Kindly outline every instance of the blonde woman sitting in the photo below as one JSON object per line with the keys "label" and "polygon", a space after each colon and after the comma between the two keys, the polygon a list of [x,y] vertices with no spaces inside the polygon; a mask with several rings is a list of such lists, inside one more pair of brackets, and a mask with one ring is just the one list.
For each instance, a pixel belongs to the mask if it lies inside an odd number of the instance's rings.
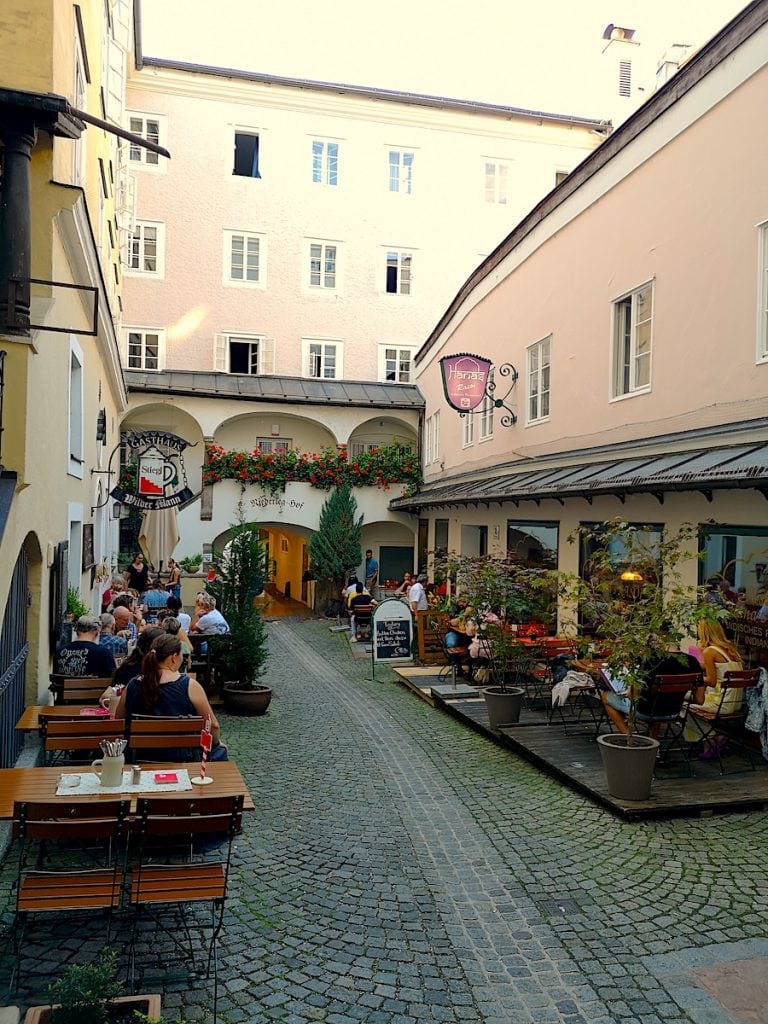
{"label": "blonde woman sitting", "polygon": [[[724,714],[734,714],[740,710],[743,697],[743,689],[722,692],[726,672],[743,670],[742,655],[736,646],[727,639],[720,623],[702,620],[698,624],[698,635],[704,685],[693,691],[691,706],[715,713],[721,707]],[[692,722],[686,724],[684,738],[691,743],[705,738],[707,745],[701,756],[708,759],[716,755],[717,748],[725,742],[722,737],[715,741],[702,737],[701,728]],[[695,721],[701,724],[701,718]]]}

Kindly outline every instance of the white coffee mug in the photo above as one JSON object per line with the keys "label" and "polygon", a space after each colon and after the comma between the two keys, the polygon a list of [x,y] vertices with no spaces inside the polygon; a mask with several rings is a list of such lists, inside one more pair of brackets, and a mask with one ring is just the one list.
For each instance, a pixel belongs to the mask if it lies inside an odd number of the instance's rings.
{"label": "white coffee mug", "polygon": [[119,787],[122,783],[122,776],[125,759],[124,754],[117,757],[104,756],[106,757],[92,761],[92,767],[101,766],[100,778],[100,785],[104,787]]}

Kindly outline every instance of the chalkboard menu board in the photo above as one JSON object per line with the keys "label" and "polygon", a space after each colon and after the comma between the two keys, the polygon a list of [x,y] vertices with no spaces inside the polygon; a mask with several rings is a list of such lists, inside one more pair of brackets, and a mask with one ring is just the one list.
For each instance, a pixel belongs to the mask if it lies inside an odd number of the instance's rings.
{"label": "chalkboard menu board", "polygon": [[412,648],[413,631],[411,610],[406,603],[396,599],[389,599],[376,606],[373,613],[373,661],[410,661],[412,657]]}

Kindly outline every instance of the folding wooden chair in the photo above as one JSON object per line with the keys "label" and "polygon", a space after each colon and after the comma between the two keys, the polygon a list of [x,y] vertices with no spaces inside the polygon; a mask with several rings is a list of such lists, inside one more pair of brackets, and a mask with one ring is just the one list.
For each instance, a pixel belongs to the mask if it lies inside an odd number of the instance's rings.
{"label": "folding wooden chair", "polygon": [[[31,915],[78,913],[88,914],[89,936],[93,935],[95,911],[106,912],[107,925],[105,944],[110,944],[112,913],[120,907],[126,828],[130,804],[127,800],[91,801],[81,800],[64,804],[52,802],[14,802],[12,836],[20,841],[15,914],[13,926],[14,964],[10,991],[18,989],[24,936]],[[30,843],[65,842],[68,848],[62,852],[60,868],[25,871]],[[85,840],[103,841],[107,852],[106,866],[77,870],[72,868],[73,846],[79,850]]]}
{"label": "folding wooden chair", "polygon": [[[188,957],[194,973],[199,973],[197,966],[198,939],[191,934],[187,914],[191,905],[210,905],[210,934],[204,976],[209,978],[213,965],[214,988],[213,1024],[217,1019],[218,984],[217,941],[222,925],[230,869],[233,837],[241,830],[243,795],[231,797],[191,798],[158,798],[139,799],[135,827],[139,839],[138,860],[132,872],[129,901],[134,913],[129,956],[129,973],[131,988],[135,992],[137,934],[140,920],[146,913],[168,935],[174,945]],[[157,837],[217,837],[223,837],[224,858],[215,861],[185,862],[159,865],[147,862],[147,852],[154,852],[150,841]],[[176,927],[162,924],[162,918],[174,909],[180,913],[186,944],[181,940]],[[174,913],[174,926],[178,917]]]}
{"label": "folding wooden chair", "polygon": [[685,697],[703,684],[701,673],[657,675],[651,682],[646,693],[642,694],[636,715],[637,730],[657,739],[659,743],[659,765],[665,768],[673,751],[677,751],[685,763],[688,773],[692,775],[690,750],[683,737],[690,702]]}
{"label": "folding wooden chair", "polygon": [[193,761],[198,759],[200,751],[200,737],[203,726],[203,719],[199,716],[177,717],[162,717],[133,715],[128,726],[128,755],[134,762],[141,761],[171,762],[178,761]]}
{"label": "folding wooden chair", "polygon": [[[760,673],[759,669],[726,672],[721,687],[722,697],[717,709],[713,711],[694,704],[689,705],[688,717],[695,725],[705,745],[705,749],[712,751],[712,757],[717,760],[720,775],[733,774],[747,769],[739,768],[726,773],[723,758],[726,743],[736,747],[747,757],[751,771],[756,770],[753,752],[745,741],[744,728],[748,711],[745,691],[758,683]],[[741,701],[734,701],[733,696],[734,690],[740,693]]]}
{"label": "folding wooden chair", "polygon": [[352,610],[354,615],[355,627],[355,639],[370,639],[372,624],[373,605],[369,604],[367,605],[359,605]]}
{"label": "folding wooden chair", "polygon": [[79,717],[71,719],[51,718],[42,715],[40,722],[40,733],[43,744],[43,759],[45,764],[52,765],[58,760],[66,759],[67,763],[89,763],[96,756],[101,756],[98,745],[102,739],[113,739],[125,737],[125,721],[103,717]]}
{"label": "folding wooden chair", "polygon": [[94,677],[71,678],[60,675],[52,674],[50,678],[51,682],[49,688],[54,695],[54,704],[97,704],[105,689],[111,685],[111,677],[102,678]]}

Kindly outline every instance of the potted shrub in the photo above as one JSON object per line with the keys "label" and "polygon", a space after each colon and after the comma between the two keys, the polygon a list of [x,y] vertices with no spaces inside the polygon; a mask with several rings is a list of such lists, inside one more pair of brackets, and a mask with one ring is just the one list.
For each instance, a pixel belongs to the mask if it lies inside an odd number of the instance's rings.
{"label": "potted shrub", "polygon": [[135,1024],[137,1011],[142,1016],[137,1019],[152,1021],[159,1017],[161,1006],[161,996],[157,994],[121,996],[121,984],[115,979],[116,953],[103,950],[92,963],[70,966],[62,977],[49,985],[51,1005],[30,1007],[25,1017],[25,1024]]}
{"label": "potted shrub", "polygon": [[606,649],[604,662],[611,675],[622,679],[628,700],[627,731],[597,737],[611,795],[620,799],[643,800],[650,796],[659,741],[637,732],[637,709],[655,665],[673,654],[686,661],[679,648],[685,637],[695,635],[697,621],[703,617],[718,617],[715,606],[700,603],[696,589],[683,585],[680,569],[681,562],[696,557],[697,528],[684,523],[677,532],[664,536],[652,527],[636,526],[619,517],[594,527],[583,526],[568,539],[583,544],[582,577],[561,576],[561,591],[573,607],[577,608],[582,621]]}
{"label": "potted shrub", "polygon": [[266,712],[272,697],[272,688],[257,682],[267,660],[266,633],[254,598],[263,592],[269,569],[266,547],[261,539],[258,524],[244,522],[240,508],[238,522],[231,527],[231,539],[217,560],[220,565],[220,608],[230,627],[230,634],[212,638],[214,667],[222,682],[221,690],[225,708],[235,713],[260,715]]}
{"label": "potted shrub", "polygon": [[529,660],[528,652],[518,641],[516,633],[505,624],[527,623],[533,619],[549,616],[557,594],[550,569],[529,567],[520,562],[489,557],[461,556],[450,554],[439,560],[436,571],[455,581],[455,590],[465,598],[475,611],[474,617],[479,632],[488,643],[493,684],[482,691],[486,702],[491,728],[497,728],[517,723],[525,694],[525,689],[511,684],[510,679],[514,672],[514,666]]}
{"label": "potted shrub", "polygon": [[515,671],[515,666],[526,658],[527,653],[511,631],[500,622],[488,624],[485,629],[485,638],[490,651],[492,685],[485,687],[482,691],[486,704],[490,727],[496,729],[515,724],[519,721],[520,714],[526,691],[517,685],[512,685],[511,678]]}

